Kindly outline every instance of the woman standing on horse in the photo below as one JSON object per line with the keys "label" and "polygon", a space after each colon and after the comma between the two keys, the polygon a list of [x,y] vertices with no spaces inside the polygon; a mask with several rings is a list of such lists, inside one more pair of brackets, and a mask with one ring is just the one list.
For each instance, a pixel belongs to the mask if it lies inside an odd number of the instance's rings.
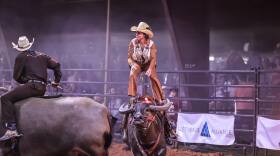
{"label": "woman standing on horse", "polygon": [[164,99],[163,91],[162,91],[160,82],[157,76],[156,68],[157,60],[157,48],[155,44],[151,39],[153,37],[153,33],[150,27],[147,23],[141,21],[137,27],[135,26],[131,27],[131,31],[136,32],[136,38],[132,39],[129,45],[128,52],[128,63],[130,67],[129,83],[128,88],[128,94],[131,98],[130,102],[131,101],[134,100],[137,92],[137,79],[140,73],[143,72],[150,78],[152,89],[153,95],[157,103],[161,103]]}
{"label": "woman standing on horse", "polygon": [[[130,96],[129,104],[132,104],[136,100],[137,90],[137,79],[140,73],[144,72],[150,78],[152,89],[153,96],[155,99],[156,103],[163,104],[165,99],[160,82],[158,78],[156,70],[157,62],[157,48],[155,43],[151,39],[154,35],[151,28],[148,24],[144,22],[140,22],[138,26],[132,26],[130,30],[135,33],[136,31],[135,38],[130,41],[128,49],[128,64],[130,68],[130,72],[128,86],[128,96]],[[123,130],[124,128],[123,140],[127,140],[126,128],[127,122],[127,114],[125,114],[123,122]]]}

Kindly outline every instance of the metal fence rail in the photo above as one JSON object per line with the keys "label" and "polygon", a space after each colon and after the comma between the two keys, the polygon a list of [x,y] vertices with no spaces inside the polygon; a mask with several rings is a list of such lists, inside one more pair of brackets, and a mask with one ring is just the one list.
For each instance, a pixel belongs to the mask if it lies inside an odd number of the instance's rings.
{"label": "metal fence rail", "polygon": [[[242,132],[251,134],[251,140],[246,143],[240,143],[236,142],[232,147],[240,147],[242,150],[242,155],[247,155],[247,148],[251,149],[254,156],[258,155],[258,152],[264,150],[256,148],[255,140],[256,136],[257,116],[263,116],[278,119],[280,114],[278,109],[280,100],[279,96],[273,94],[278,89],[280,94],[280,84],[272,84],[263,80],[273,74],[280,74],[280,71],[270,70],[261,70],[257,68],[253,70],[227,70],[211,71],[205,70],[171,71],[159,71],[158,74],[162,83],[170,75],[176,78],[162,85],[168,88],[176,88],[178,96],[169,98],[174,101],[176,101],[178,105],[176,110],[167,113],[178,115],[178,112],[199,113],[192,111],[192,102],[200,102],[208,105],[208,113],[215,114],[230,114],[236,117],[250,118],[251,127],[243,128],[235,128],[236,133]],[[86,96],[94,98],[97,97],[101,97],[104,101],[108,101],[106,104],[111,112],[117,112],[117,104],[111,100],[121,99],[122,103],[128,101],[126,90],[128,83],[126,79],[116,81],[113,75],[110,79],[110,74],[115,73],[119,73],[126,74],[128,79],[129,70],[107,70],[109,76],[106,82],[101,79],[90,79],[70,80],[64,79],[61,82],[62,86],[66,87],[72,85],[79,87],[85,85],[90,88],[94,88],[99,85],[103,88],[105,84],[119,90],[113,93],[107,90],[102,90],[98,93],[94,92],[64,92],[63,94],[67,96]],[[149,80],[143,75],[140,76],[139,83],[142,90],[141,94],[151,94]],[[208,90],[208,97],[191,97],[188,89],[191,88],[202,88]],[[253,92],[251,97],[237,97],[233,94],[238,88],[251,88]],[[239,114],[238,105],[241,102],[250,103],[254,106],[251,112],[246,114]],[[102,74],[106,70],[98,69],[63,69],[63,72],[89,72],[94,75],[100,73]],[[190,77],[196,74],[201,74],[207,77],[207,83],[190,83]],[[2,86],[8,87],[7,86],[11,85],[11,81],[2,76]],[[12,70],[6,69],[4,70],[0,70],[0,73],[10,75],[6,77],[10,78]],[[246,84],[241,84],[240,78],[246,76]],[[47,94],[54,94],[53,90],[49,89]],[[266,150],[263,152],[267,155],[271,150]],[[223,95],[218,91],[224,91]],[[106,98],[109,100],[104,100]]]}

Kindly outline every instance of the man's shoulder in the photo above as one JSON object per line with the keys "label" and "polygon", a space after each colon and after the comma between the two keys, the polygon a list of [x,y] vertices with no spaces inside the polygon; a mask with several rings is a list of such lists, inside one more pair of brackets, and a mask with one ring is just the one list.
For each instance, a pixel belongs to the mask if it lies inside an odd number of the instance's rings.
{"label": "man's shoulder", "polygon": [[26,57],[26,53],[24,52],[19,52],[21,53],[17,54],[16,59],[18,59]]}
{"label": "man's shoulder", "polygon": [[51,57],[46,54],[42,52],[36,51],[35,50],[36,56],[37,56],[45,58],[47,58],[47,59]]}
{"label": "man's shoulder", "polygon": [[45,53],[37,51],[34,52],[38,55],[47,55]]}

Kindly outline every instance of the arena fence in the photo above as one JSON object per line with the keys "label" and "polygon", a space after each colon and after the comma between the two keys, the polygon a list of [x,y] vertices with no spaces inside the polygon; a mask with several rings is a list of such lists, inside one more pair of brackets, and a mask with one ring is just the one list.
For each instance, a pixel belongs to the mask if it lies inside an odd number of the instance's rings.
{"label": "arena fence", "polygon": [[[178,142],[174,143],[176,147],[188,147],[195,150],[205,149],[209,150],[226,152],[239,151],[238,155],[259,155],[268,155],[274,152],[273,150],[258,148],[256,144],[257,118],[259,116],[275,119],[280,119],[279,103],[280,101],[280,71],[270,70],[261,70],[257,68],[250,70],[221,70],[217,71],[199,70],[169,71],[159,71],[158,73],[165,95],[174,102],[174,106],[167,113],[175,128],[178,113],[202,113],[222,115],[233,115],[235,118],[234,132],[236,137],[235,143],[230,146],[222,146],[199,144]],[[123,103],[128,101],[127,92],[127,86],[129,71],[125,70],[108,70],[109,76],[106,83],[103,77],[105,70],[95,69],[63,69],[64,77],[61,82],[63,89],[63,94],[69,96],[85,96],[93,98],[107,105],[113,116],[119,119],[119,125],[122,117],[118,113],[118,107]],[[144,74],[140,76],[138,89],[140,94],[151,94],[151,87],[148,79]],[[12,70],[0,70],[1,74],[1,80],[2,86],[10,88],[13,83],[11,82],[12,74]],[[49,95],[56,94],[57,91],[49,87],[47,93]],[[120,126],[117,126],[115,132],[119,132]],[[170,92],[176,92],[172,95]]]}

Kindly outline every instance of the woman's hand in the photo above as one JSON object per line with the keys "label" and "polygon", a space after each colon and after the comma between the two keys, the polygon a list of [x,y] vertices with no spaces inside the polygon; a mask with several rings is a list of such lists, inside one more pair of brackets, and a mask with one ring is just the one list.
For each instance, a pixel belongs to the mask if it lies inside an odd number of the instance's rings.
{"label": "woman's hand", "polygon": [[132,63],[130,67],[131,67],[130,74],[130,75],[134,74],[132,73],[137,70],[137,65],[134,63]]}
{"label": "woman's hand", "polygon": [[145,75],[146,74],[149,78],[151,74],[151,68],[150,68],[146,71]]}
{"label": "woman's hand", "polygon": [[133,71],[137,70],[137,67],[134,62],[131,66],[131,70]]}

